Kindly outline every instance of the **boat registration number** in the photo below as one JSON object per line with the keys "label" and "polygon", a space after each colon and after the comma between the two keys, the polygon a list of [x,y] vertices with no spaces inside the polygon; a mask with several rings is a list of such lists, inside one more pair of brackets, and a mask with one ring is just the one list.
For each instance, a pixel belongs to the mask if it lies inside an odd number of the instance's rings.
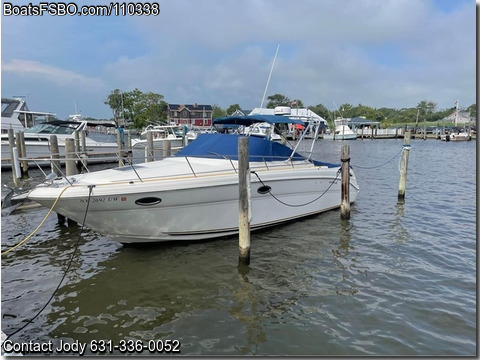
{"label": "boat registration number", "polygon": [[[115,196],[111,197],[105,197],[91,198],[90,201],[92,203],[104,203],[122,201],[126,201],[126,197],[122,197]],[[83,203],[88,203],[88,198],[86,199],[80,199],[80,202]]]}

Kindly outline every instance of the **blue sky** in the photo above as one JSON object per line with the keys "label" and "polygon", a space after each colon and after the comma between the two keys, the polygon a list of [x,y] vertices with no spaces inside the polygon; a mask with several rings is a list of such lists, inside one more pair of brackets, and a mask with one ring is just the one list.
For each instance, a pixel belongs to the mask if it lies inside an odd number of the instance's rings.
{"label": "blue sky", "polygon": [[[103,102],[113,89],[150,91],[164,95],[166,101],[172,103],[216,104],[224,108],[236,102],[247,110],[260,105],[276,48],[280,46],[267,94],[281,93],[292,99],[301,99],[305,105],[323,104],[332,110],[345,103],[394,108],[414,107],[422,100],[434,101],[439,109],[451,108],[458,99],[460,108],[476,103],[476,4],[473,0],[202,0],[159,0],[160,14],[156,16],[4,16],[2,3],[1,30],[1,97],[24,95],[31,110],[56,112],[58,118],[66,118],[76,110],[93,118],[111,118],[111,111]],[[101,0],[95,2],[76,1],[77,5],[111,3]],[[27,5],[30,1],[15,1]]]}

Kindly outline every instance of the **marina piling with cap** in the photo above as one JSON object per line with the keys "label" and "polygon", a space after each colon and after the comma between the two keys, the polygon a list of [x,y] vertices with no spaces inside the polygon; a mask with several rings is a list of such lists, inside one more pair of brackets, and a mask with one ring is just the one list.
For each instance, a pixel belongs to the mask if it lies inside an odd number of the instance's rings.
{"label": "marina piling with cap", "polygon": [[342,145],[341,162],[341,219],[347,220],[350,219],[350,199],[349,195],[350,181],[350,149],[349,145]]}
{"label": "marina piling with cap", "polygon": [[247,265],[250,263],[250,230],[251,210],[250,187],[249,151],[249,137],[240,137],[238,140],[238,168],[239,190],[239,263]]}
{"label": "marina piling with cap", "polygon": [[400,203],[404,202],[405,198],[406,183],[407,175],[408,162],[410,146],[411,132],[407,130],[404,137],[404,143],[402,152],[402,156],[400,166],[400,176],[398,194],[398,202]]}

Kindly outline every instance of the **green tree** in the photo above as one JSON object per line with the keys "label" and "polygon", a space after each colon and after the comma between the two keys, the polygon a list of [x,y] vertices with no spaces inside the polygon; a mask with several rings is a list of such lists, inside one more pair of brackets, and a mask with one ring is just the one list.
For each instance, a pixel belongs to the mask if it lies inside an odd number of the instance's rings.
{"label": "green tree", "polygon": [[281,94],[276,94],[266,97],[269,101],[267,104],[267,108],[274,108],[278,106],[291,106],[291,100],[287,97]]}
{"label": "green tree", "polygon": [[110,93],[106,99],[105,98],[104,104],[109,106],[112,110],[114,121],[117,126],[119,125],[119,120],[122,114],[123,104],[123,93],[120,89],[115,89]]}
{"label": "green tree", "polygon": [[132,123],[134,127],[139,129],[144,127],[150,123],[158,123],[165,122],[167,117],[166,114],[167,104],[163,99],[163,95],[151,92],[145,93],[136,88],[129,92],[124,92],[118,89],[113,90],[105,101],[105,104],[109,106],[112,110],[116,126],[124,124],[119,120],[123,118],[127,122]]}
{"label": "green tree", "polygon": [[229,115],[233,114],[235,111],[240,110],[241,110],[241,108],[239,104],[237,103],[235,104],[233,104],[228,107],[226,111],[226,114]]}
{"label": "green tree", "polygon": [[331,112],[322,104],[318,104],[314,106],[309,106],[308,109],[312,111],[326,120],[331,118],[333,116]]}
{"label": "green tree", "polygon": [[215,104],[212,107],[213,111],[212,112],[212,117],[213,119],[226,116],[226,111],[224,110],[219,106]]}

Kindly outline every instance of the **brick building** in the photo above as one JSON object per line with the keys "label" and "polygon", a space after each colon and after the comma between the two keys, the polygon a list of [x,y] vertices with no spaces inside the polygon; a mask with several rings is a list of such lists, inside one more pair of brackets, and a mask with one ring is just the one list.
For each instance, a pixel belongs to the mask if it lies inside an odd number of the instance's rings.
{"label": "brick building", "polygon": [[191,105],[189,104],[184,105],[182,104],[168,104],[167,114],[169,123],[171,124],[182,125],[186,126],[189,128],[195,127],[204,128],[210,128],[212,124],[212,116],[213,110],[211,105],[200,105],[196,103]]}

